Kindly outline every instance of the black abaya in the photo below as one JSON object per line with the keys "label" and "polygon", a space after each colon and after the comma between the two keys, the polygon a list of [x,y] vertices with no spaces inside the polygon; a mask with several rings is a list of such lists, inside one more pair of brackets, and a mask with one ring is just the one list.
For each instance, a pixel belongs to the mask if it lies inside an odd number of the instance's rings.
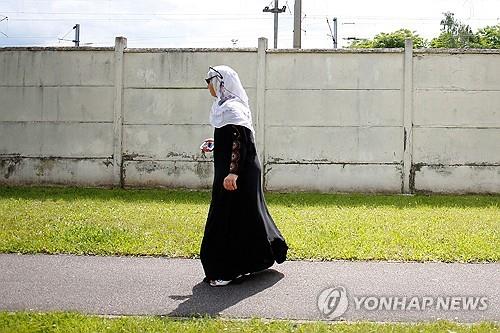
{"label": "black abaya", "polygon": [[[215,128],[214,137],[214,163],[215,171],[212,192],[212,197],[200,251],[200,257],[206,275],[205,280],[231,280],[242,274],[259,271],[270,267],[276,262],[281,263],[285,260],[288,247],[285,240],[276,226],[267,208],[261,183],[261,167],[256,153],[255,144],[252,132],[247,128],[243,126],[229,124],[219,128]],[[237,174],[237,189],[233,191],[226,190],[223,186],[223,181],[229,173]]]}

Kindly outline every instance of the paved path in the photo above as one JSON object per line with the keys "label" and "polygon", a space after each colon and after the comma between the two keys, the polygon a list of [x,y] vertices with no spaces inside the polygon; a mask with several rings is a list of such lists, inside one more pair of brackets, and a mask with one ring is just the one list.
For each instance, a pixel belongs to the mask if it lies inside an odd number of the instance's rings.
{"label": "paved path", "polygon": [[[332,319],[322,314],[318,307],[318,295],[329,296],[329,307],[323,307],[326,313],[330,308],[333,319],[411,322],[441,318],[465,322],[475,322],[483,320],[500,321],[500,264],[397,263],[393,262],[349,262],[345,261],[323,262],[289,261],[265,271],[254,274],[226,287],[214,288],[203,282],[203,271],[199,260],[161,258],[155,257],[119,257],[56,255],[34,255],[0,254],[0,310],[28,310],[37,311],[70,310],[95,314],[134,315],[157,315],[184,316],[196,313],[215,315],[220,314],[225,317],[252,317],[327,320]],[[437,302],[448,305],[448,310],[436,310]],[[330,287],[338,287],[334,292],[326,294],[321,292]],[[469,310],[462,310],[468,301]],[[340,315],[345,305],[348,311]],[[385,307],[381,310],[377,309],[381,304]],[[470,297],[466,301],[460,297]],[[387,311],[388,302],[392,303]],[[362,304],[356,309],[356,303]],[[476,310],[471,310],[475,303]]]}

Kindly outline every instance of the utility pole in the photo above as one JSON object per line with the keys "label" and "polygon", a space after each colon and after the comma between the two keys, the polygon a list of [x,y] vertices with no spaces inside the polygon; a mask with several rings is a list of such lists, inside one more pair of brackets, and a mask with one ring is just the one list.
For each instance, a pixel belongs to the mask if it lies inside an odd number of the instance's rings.
{"label": "utility pole", "polygon": [[75,39],[72,41],[75,43],[75,47],[79,47],[80,39],[79,41],[80,28],[80,24],[77,24],[72,28],[75,29]]}
{"label": "utility pole", "polygon": [[337,29],[337,18],[335,18],[337,17],[333,18],[334,26],[334,48],[336,49],[338,46]]}
{"label": "utility pole", "polygon": [[327,35],[332,38],[333,44],[333,48],[336,49],[338,45],[337,30],[337,19],[335,16],[333,19],[333,24],[334,26],[333,33],[328,18],[326,19],[330,32],[331,33]]}
{"label": "utility pole", "polygon": [[270,9],[267,5],[263,10],[263,12],[270,12],[274,14],[274,46],[275,50],[277,48],[278,32],[278,14],[285,12],[287,6],[283,6],[280,10],[280,8],[278,8],[278,0],[274,0],[274,8]]}
{"label": "utility pole", "polygon": [[301,17],[302,1],[300,0],[295,0],[294,11],[294,27],[293,44],[293,48],[301,48]]}

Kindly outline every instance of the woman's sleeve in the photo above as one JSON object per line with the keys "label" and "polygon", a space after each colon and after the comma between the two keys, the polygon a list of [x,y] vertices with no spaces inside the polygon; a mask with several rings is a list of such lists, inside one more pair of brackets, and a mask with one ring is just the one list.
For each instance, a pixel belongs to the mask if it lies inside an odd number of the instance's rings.
{"label": "woman's sleeve", "polygon": [[232,130],[232,151],[229,172],[235,174],[239,175],[242,171],[244,166],[247,154],[247,138],[245,130],[239,125],[232,125],[231,132]]}

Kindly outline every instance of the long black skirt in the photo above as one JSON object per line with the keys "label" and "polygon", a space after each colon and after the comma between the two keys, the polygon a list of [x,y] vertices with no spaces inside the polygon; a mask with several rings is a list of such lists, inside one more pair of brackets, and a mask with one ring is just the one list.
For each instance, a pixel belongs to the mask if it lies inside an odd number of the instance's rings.
{"label": "long black skirt", "polygon": [[[254,138],[252,132],[246,127],[235,125],[227,125],[220,128],[215,128],[214,135],[214,178],[212,190],[212,197],[200,251],[200,256],[205,274],[205,281],[218,279],[225,280],[231,280],[242,274],[259,271],[271,267],[275,262],[280,263],[285,261],[288,247],[284,238],[275,224],[268,210],[264,196],[261,181],[261,168],[256,151]],[[230,172],[238,174],[237,189],[233,191],[226,190],[223,186],[224,179]]]}

